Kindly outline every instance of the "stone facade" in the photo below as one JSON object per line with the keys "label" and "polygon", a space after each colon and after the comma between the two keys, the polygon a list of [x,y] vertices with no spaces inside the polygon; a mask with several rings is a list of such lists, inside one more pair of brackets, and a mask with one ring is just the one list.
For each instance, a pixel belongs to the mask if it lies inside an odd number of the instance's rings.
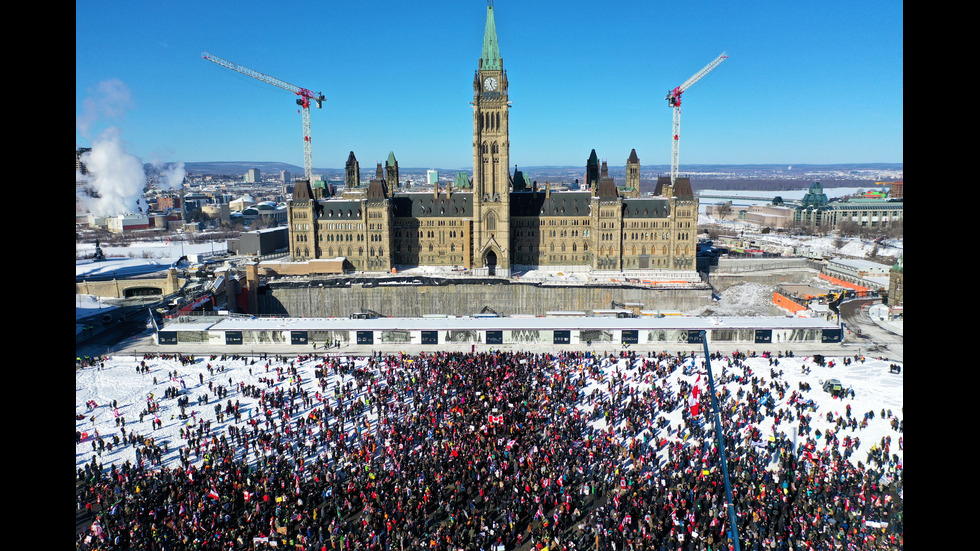
{"label": "stone facade", "polygon": [[346,190],[339,198],[322,199],[314,194],[308,183],[297,182],[289,207],[290,257],[295,261],[342,257],[357,271],[382,272],[403,267],[426,266],[458,267],[479,275],[507,276],[522,269],[589,270],[695,270],[698,202],[686,177],[671,185],[668,177],[661,177],[652,197],[639,197],[640,163],[634,149],[627,158],[627,184],[619,189],[608,175],[605,162],[600,166],[594,149],[587,162],[586,190],[558,191],[527,184],[519,170],[510,173],[508,79],[499,50],[492,6],[488,8],[482,55],[473,79],[473,180],[457,177],[454,185],[428,192],[399,192],[397,162],[392,152],[366,191],[354,188],[356,159],[350,152]]}

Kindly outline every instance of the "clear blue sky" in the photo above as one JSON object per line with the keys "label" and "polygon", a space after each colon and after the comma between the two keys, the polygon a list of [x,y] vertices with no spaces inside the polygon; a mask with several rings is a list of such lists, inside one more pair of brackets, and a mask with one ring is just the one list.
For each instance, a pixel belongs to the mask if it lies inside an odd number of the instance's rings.
{"label": "clear blue sky", "polygon": [[[730,58],[684,94],[680,164],[781,164],[903,162],[903,3],[892,1],[619,1],[497,1],[493,4],[501,54],[511,84],[511,164],[584,166],[592,148],[612,165],[623,165],[632,147],[645,165],[666,165],[670,163],[671,111],[663,97],[725,50]],[[394,153],[402,167],[472,168],[472,81],[481,51],[486,14],[486,0],[337,2],[77,0],[76,5],[76,147],[89,147],[106,129],[115,128],[127,151],[146,162],[277,161],[303,166],[302,120],[291,93],[201,59],[204,51],[327,96],[323,109],[311,111],[313,163],[316,168],[341,168],[352,150],[364,169]]]}

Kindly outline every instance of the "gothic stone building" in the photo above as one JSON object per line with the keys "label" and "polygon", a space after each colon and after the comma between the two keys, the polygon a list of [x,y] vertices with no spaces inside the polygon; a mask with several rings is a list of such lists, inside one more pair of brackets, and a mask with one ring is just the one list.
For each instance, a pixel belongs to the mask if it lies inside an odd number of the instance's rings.
{"label": "gothic stone building", "polygon": [[400,267],[430,266],[459,267],[477,274],[506,276],[525,269],[626,271],[639,269],[695,271],[698,202],[687,178],[679,178],[672,186],[669,177],[660,177],[652,197],[639,197],[640,163],[634,149],[627,158],[627,184],[619,188],[607,174],[605,162],[600,166],[594,149],[587,162],[585,187],[580,191],[556,191],[527,184],[519,169],[510,174],[508,77],[500,56],[492,7],[488,7],[483,47],[473,81],[473,178],[457,178],[456,184],[429,192],[411,192],[398,190],[398,167],[393,152],[366,187],[360,187],[356,157],[349,154],[345,192],[334,198],[324,198],[305,181],[298,181],[288,208],[291,259],[295,261],[343,257],[352,270],[385,272]]}

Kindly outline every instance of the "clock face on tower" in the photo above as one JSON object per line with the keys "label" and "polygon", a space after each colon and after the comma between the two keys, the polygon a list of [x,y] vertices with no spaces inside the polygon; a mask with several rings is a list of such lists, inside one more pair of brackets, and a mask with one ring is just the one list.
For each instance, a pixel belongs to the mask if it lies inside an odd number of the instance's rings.
{"label": "clock face on tower", "polygon": [[487,77],[484,81],[483,85],[485,91],[492,92],[496,91],[497,87],[497,82],[496,78],[492,77]]}

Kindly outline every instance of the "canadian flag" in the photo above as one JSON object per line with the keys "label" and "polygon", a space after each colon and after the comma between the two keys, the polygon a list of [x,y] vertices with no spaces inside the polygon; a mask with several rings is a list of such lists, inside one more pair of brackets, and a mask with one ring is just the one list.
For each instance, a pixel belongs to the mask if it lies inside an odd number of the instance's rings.
{"label": "canadian flag", "polygon": [[699,415],[700,377],[700,374],[699,374],[693,387],[689,399],[689,403],[691,415],[695,417]]}

